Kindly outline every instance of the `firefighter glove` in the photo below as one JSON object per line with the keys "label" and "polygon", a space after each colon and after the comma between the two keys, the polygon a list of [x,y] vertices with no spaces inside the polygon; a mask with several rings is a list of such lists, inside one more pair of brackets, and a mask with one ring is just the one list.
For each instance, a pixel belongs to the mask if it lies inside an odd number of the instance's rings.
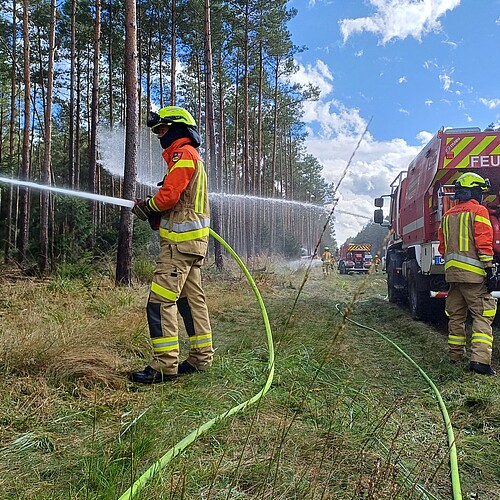
{"label": "firefighter glove", "polygon": [[493,267],[487,267],[485,268],[486,274],[485,283],[487,287],[487,290],[489,293],[497,289],[498,283],[498,277],[499,276],[495,275],[494,276]]}
{"label": "firefighter glove", "polygon": [[152,230],[158,231],[160,226],[161,218],[161,213],[152,213],[147,219],[150,226]]}
{"label": "firefighter glove", "polygon": [[148,220],[149,218],[152,214],[151,210],[148,205],[148,199],[145,200],[141,199],[137,199],[136,198],[134,207],[132,208],[132,212],[135,215],[140,219],[144,221]]}

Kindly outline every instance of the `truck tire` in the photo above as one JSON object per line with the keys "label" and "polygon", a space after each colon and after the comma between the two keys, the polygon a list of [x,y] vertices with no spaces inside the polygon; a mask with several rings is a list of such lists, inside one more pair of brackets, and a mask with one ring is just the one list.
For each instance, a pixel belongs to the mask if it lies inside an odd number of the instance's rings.
{"label": "truck tire", "polygon": [[387,270],[388,299],[392,303],[400,303],[404,301],[404,294],[401,289],[396,288],[395,283],[397,282],[396,267],[396,263],[394,259],[390,258],[388,263]]}
{"label": "truck tire", "polygon": [[408,302],[411,315],[415,320],[427,320],[431,309],[429,292],[425,291],[418,291],[417,278],[414,272],[410,272],[408,278]]}

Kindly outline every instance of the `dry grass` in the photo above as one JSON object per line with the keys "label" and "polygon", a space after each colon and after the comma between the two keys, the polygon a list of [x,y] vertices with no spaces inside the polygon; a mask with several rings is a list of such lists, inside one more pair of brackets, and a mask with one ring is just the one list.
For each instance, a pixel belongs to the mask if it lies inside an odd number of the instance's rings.
{"label": "dry grass", "polygon": [[[446,438],[439,410],[421,377],[376,335],[341,321],[334,304],[345,304],[360,294],[351,317],[390,336],[421,364],[443,392],[457,436],[464,497],[493,500],[498,489],[500,407],[498,381],[474,376],[446,363],[446,339],[441,328],[411,321],[404,311],[384,301],[385,283],[381,275],[370,276],[359,292],[362,278],[336,275],[323,280],[320,268],[314,268],[290,319],[290,309],[303,277],[303,271],[286,271],[267,262],[265,271],[258,269],[258,284],[268,309],[276,344],[276,373],[272,389],[260,404],[210,430],[177,458],[136,498],[209,499],[239,498],[292,499],[402,499],[423,498],[425,488],[439,498],[451,498]],[[0,364],[1,373],[0,484],[6,498],[116,498],[156,459],[200,424],[258,392],[266,377],[267,356],[262,321],[253,293],[235,267],[222,277],[210,266],[204,276],[217,348],[214,366],[208,373],[179,379],[176,383],[144,387],[127,382],[127,373],[148,363],[151,354],[144,310],[148,287],[145,283],[131,289],[116,289],[104,278],[83,281],[4,279],[0,285]],[[182,351],[188,350],[183,338]]]}

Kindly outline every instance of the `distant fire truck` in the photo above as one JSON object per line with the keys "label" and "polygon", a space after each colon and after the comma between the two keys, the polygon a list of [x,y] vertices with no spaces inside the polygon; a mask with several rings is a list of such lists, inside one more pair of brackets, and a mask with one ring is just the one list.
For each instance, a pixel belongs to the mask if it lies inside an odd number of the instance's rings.
{"label": "distant fire truck", "polygon": [[362,273],[368,273],[372,263],[371,246],[370,244],[363,244],[345,243],[339,248],[338,265],[339,274]]}

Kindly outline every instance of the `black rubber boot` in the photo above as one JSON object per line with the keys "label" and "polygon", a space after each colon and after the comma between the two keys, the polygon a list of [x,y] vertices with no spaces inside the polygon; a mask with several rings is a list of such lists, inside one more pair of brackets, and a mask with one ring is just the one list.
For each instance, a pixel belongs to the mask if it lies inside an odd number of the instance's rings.
{"label": "black rubber boot", "polygon": [[471,362],[470,365],[470,371],[480,374],[493,376],[496,375],[496,371],[489,365],[483,363],[477,362]]}
{"label": "black rubber boot", "polygon": [[160,383],[174,380],[178,377],[175,375],[168,375],[154,369],[150,366],[145,366],[144,370],[131,373],[129,377],[131,381],[139,383],[146,384]]}
{"label": "black rubber boot", "polygon": [[199,371],[186,360],[183,361],[183,362],[179,364],[178,369],[178,374],[191,374]]}

